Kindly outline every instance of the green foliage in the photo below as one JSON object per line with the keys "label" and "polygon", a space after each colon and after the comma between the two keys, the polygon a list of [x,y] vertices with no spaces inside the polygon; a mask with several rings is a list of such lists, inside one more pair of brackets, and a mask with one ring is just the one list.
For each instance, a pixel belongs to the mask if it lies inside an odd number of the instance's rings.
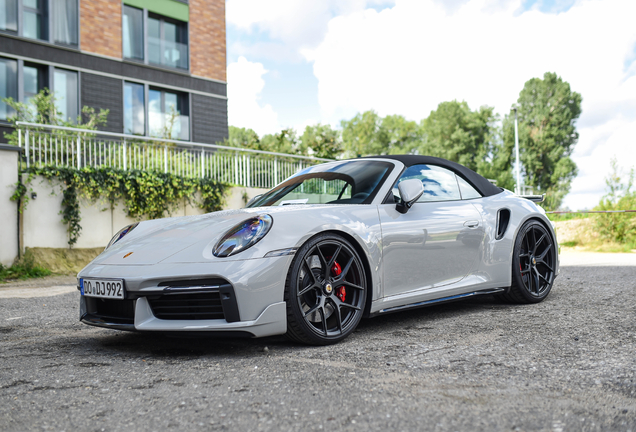
{"label": "green foliage", "polygon": [[261,150],[260,145],[260,139],[257,133],[251,129],[247,128],[242,128],[231,126],[229,126],[228,130],[229,134],[228,138],[221,144],[233,147],[239,147],[251,149],[256,150]]}
{"label": "green foliage", "polygon": [[[618,165],[616,158],[613,158],[611,162],[612,171],[606,181],[608,193],[603,198],[595,210],[636,210],[636,191],[631,191],[634,184],[634,169],[632,166],[625,181],[624,178],[625,174]],[[607,214],[596,214],[596,227],[601,238],[619,243],[628,245],[629,248],[636,248],[636,213],[607,213]]]}
{"label": "green foliage", "polygon": [[[129,170],[125,171],[107,167],[94,168],[90,167],[80,168],[44,166],[30,168],[25,171],[28,175],[27,184],[37,175],[61,183],[63,196],[61,213],[63,223],[68,226],[69,242],[71,247],[77,242],[82,228],[80,224],[81,218],[79,203],[79,198],[85,198],[92,202],[102,201],[112,207],[117,201],[121,201],[128,216],[137,219],[147,217],[151,219],[160,218],[173,211],[185,200],[208,212],[221,210],[227,185],[207,178],[203,179],[177,176],[173,174],[153,171]],[[11,200],[21,200],[22,210],[28,201],[26,185],[19,183]]]}
{"label": "green foliage", "polygon": [[333,130],[330,125],[317,124],[313,126],[306,126],[305,130],[301,138],[301,147],[306,151],[311,150],[313,156],[321,158],[334,159],[341,155],[343,150],[339,134],[339,131]]}
{"label": "green foliage", "polygon": [[380,127],[381,132],[380,136],[385,140],[386,154],[407,154],[416,152],[418,148],[423,142],[423,132],[421,127],[414,121],[406,120],[402,115],[390,115],[383,118]]}
{"label": "green foliage", "polygon": [[295,130],[291,128],[287,128],[278,133],[265,135],[261,139],[260,150],[270,151],[279,153],[304,155],[306,150],[302,148],[296,134]]}
{"label": "green foliage", "polygon": [[387,153],[387,146],[388,138],[386,135],[386,131],[382,129],[382,118],[374,111],[365,111],[367,112],[357,114],[352,120],[341,120],[342,134],[342,138],[345,150],[346,157],[357,157],[369,155],[379,155]]}
{"label": "green foliage", "polygon": [[35,264],[34,258],[27,249],[27,253],[19,260],[9,267],[6,267],[0,264],[0,282],[5,282],[9,280],[23,279],[44,277],[51,274],[50,270]]}
{"label": "green foliage", "polygon": [[[26,103],[18,102],[11,98],[5,98],[1,100],[15,111],[15,114],[8,119],[10,123],[14,126],[17,121],[72,127],[95,130],[101,125],[106,125],[109,110],[102,109],[98,112],[92,107],[84,106],[79,116],[75,119],[64,119],[60,117],[61,114],[57,108],[55,95],[50,92],[48,88],[44,88]],[[18,145],[18,139],[17,128],[10,133],[5,133],[4,135],[10,145]],[[64,132],[60,131],[58,135],[73,135],[73,132]]]}
{"label": "green foliage", "polygon": [[477,111],[471,111],[466,102],[451,101],[439,103],[437,110],[431,112],[428,118],[424,119],[422,124],[426,139],[419,149],[419,153],[443,158],[457,162],[473,170],[477,171],[479,163],[488,157],[491,151],[490,144],[491,126],[495,119],[492,107],[482,107]]}
{"label": "green foliage", "polygon": [[258,134],[251,129],[229,126],[229,136],[222,144],[227,146],[245,148],[256,150],[290,154],[306,154],[306,150],[302,146],[296,135],[295,130],[291,128],[285,129],[278,133],[265,135],[259,139]]}
{"label": "green foliage", "polygon": [[[559,207],[563,198],[569,191],[571,182],[577,173],[577,168],[570,156],[578,139],[575,123],[581,113],[581,95],[571,90],[570,85],[555,74],[547,72],[542,79],[534,78],[526,82],[517,102],[518,111],[520,156],[523,167],[526,184],[534,187],[536,193],[546,193],[545,208],[554,209]],[[503,128],[505,142],[514,143],[514,113],[506,116]]]}

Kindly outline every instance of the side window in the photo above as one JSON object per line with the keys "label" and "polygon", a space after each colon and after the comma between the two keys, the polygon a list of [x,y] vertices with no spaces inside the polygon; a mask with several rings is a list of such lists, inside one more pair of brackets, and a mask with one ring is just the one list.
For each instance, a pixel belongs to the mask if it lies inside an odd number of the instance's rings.
{"label": "side window", "polygon": [[404,180],[413,179],[418,179],[423,183],[424,191],[418,202],[447,201],[461,199],[458,183],[454,173],[446,169],[434,165],[418,164],[407,168],[396,184],[393,190],[394,197],[399,200],[399,195],[398,184]]}
{"label": "side window", "polygon": [[467,182],[459,176],[457,176],[457,180],[460,188],[461,196],[463,200],[473,199],[482,197],[482,195]]}

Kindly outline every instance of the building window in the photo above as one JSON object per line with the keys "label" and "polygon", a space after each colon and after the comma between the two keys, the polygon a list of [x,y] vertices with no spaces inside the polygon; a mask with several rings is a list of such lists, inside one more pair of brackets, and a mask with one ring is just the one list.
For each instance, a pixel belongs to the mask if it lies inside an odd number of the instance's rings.
{"label": "building window", "polygon": [[76,124],[79,113],[78,92],[78,76],[77,72],[60,69],[55,69],[54,74],[54,85],[55,103],[59,118],[64,121],[68,121]]}
{"label": "building window", "polygon": [[145,135],[145,114],[144,91],[144,85],[140,84],[125,82],[124,85],[124,132],[128,134]]}
{"label": "building window", "polygon": [[[24,103],[30,105],[31,99],[47,86],[48,88],[48,78],[47,74],[48,68],[42,65],[31,64],[25,63],[23,69],[23,85]],[[35,106],[30,106],[31,110],[35,110]]]}
{"label": "building window", "polygon": [[2,98],[12,98],[17,101],[17,61],[13,60],[0,58],[0,120],[6,120],[15,114],[15,111],[4,102],[2,102]]}
{"label": "building window", "polygon": [[127,6],[124,6],[123,25],[123,45],[124,57],[140,60],[144,60],[144,43],[143,14],[143,10]]}
{"label": "building window", "polygon": [[78,45],[78,0],[52,0],[53,12],[53,24],[54,42],[67,45]]}
{"label": "building window", "polygon": [[17,32],[17,0],[0,0],[0,30],[7,30]]}
{"label": "building window", "polygon": [[22,0],[22,10],[23,20],[22,35],[27,38],[48,40],[47,27],[47,12],[46,8],[47,4],[47,0]]}
{"label": "building window", "polygon": [[188,53],[187,30],[187,23],[167,18],[152,14],[148,16],[148,56],[149,63],[157,64],[177,68],[188,69]]}
{"label": "building window", "polygon": [[150,136],[183,140],[189,140],[189,134],[188,95],[184,93],[172,92],[153,88],[149,88],[149,95],[148,109],[149,115],[149,132]]}

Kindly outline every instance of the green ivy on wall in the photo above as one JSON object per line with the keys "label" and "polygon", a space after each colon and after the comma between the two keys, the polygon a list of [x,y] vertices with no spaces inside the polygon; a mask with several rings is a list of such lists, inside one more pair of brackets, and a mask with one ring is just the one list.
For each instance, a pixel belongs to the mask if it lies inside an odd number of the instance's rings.
{"label": "green ivy on wall", "polygon": [[145,217],[152,219],[160,218],[175,210],[184,200],[208,212],[222,210],[225,193],[229,185],[209,179],[183,177],[172,174],[153,171],[129,170],[120,170],[107,167],[94,168],[90,167],[79,169],[68,167],[43,166],[29,168],[22,172],[27,175],[25,183],[21,181],[16,184],[16,189],[11,199],[21,203],[20,212],[24,209],[29,199],[27,192],[28,186],[35,176],[42,176],[51,182],[56,181],[62,185],[62,223],[67,224],[69,237],[68,245],[72,247],[77,241],[82,228],[80,224],[81,219],[79,203],[79,198],[85,198],[92,202],[106,202],[112,207],[118,201],[123,203],[127,216],[137,219]]}

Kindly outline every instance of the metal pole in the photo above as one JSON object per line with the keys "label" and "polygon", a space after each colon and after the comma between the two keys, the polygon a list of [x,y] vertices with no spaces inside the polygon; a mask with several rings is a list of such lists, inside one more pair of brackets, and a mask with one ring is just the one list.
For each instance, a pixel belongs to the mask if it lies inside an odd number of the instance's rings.
{"label": "metal pole", "polygon": [[203,148],[201,151],[201,178],[205,178],[205,151]]}
{"label": "metal pole", "polygon": [[239,156],[237,152],[235,152],[234,162],[235,168],[235,184],[238,185],[239,185],[239,163],[238,158]]}
{"label": "metal pole", "polygon": [[25,133],[25,140],[26,160],[26,164],[28,169],[30,167],[29,150],[30,145],[29,144],[29,138],[30,140],[29,133],[29,129],[27,129]]}
{"label": "metal pole", "polygon": [[167,146],[164,145],[164,173],[167,173],[168,171],[168,161]]}
{"label": "metal pole", "polygon": [[269,186],[272,187],[273,187],[277,185],[278,183],[278,160],[276,157],[274,160],[274,181],[272,185]]}
{"label": "metal pole", "polygon": [[80,150],[81,144],[80,139],[81,139],[79,134],[78,133],[77,142],[77,149],[76,153],[77,155],[77,169],[79,170],[81,167],[81,148]]}
{"label": "metal pole", "polygon": [[513,109],[515,113],[515,142],[516,164],[516,179],[517,183],[515,192],[517,195],[521,195],[521,186],[520,163],[519,149],[518,128],[518,124],[517,109],[515,106]]}
{"label": "metal pole", "polygon": [[126,140],[124,137],[123,144],[123,167],[124,171],[127,170],[127,147]]}

